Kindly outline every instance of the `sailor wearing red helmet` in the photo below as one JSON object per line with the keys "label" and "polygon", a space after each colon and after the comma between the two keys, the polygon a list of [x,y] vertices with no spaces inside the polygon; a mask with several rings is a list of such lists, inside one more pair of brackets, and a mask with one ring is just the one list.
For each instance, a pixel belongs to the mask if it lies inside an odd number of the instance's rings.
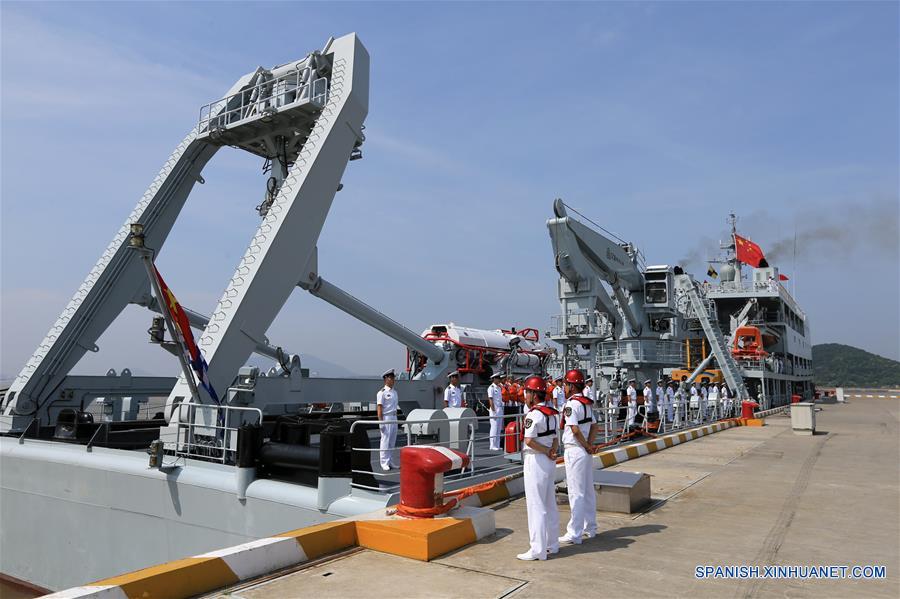
{"label": "sailor wearing red helmet", "polygon": [[559,527],[559,516],[556,502],[554,477],[558,445],[557,430],[558,412],[544,403],[547,384],[538,376],[530,376],[525,383],[525,399],[529,410],[524,421],[523,471],[530,545],[529,550],[516,556],[519,560],[546,560],[548,554],[558,553],[559,548],[557,538]]}
{"label": "sailor wearing red helmet", "polygon": [[581,544],[583,535],[592,539],[597,534],[596,508],[596,497],[593,484],[593,460],[591,452],[597,430],[592,401],[583,396],[584,377],[580,370],[568,370],[564,378],[567,400],[563,412],[565,427],[563,434],[564,455],[569,503],[571,516],[567,526],[566,534],[558,539],[560,543]]}

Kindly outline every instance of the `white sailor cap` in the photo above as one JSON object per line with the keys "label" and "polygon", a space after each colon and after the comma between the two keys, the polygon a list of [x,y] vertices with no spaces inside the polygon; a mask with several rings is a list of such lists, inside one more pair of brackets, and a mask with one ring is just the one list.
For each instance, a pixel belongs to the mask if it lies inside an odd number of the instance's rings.
{"label": "white sailor cap", "polygon": [[589,376],[585,379],[585,383],[593,382],[593,378]]}
{"label": "white sailor cap", "polygon": [[660,384],[664,383],[665,382],[664,379],[658,379],[657,383]]}
{"label": "white sailor cap", "polygon": [[651,383],[651,379],[646,379],[643,384],[648,385]]}
{"label": "white sailor cap", "polygon": [[503,373],[498,371],[493,373],[490,378],[493,379],[501,378],[504,376]]}
{"label": "white sailor cap", "polygon": [[393,369],[389,369],[383,373],[382,378],[395,377],[396,375],[395,370]]}
{"label": "white sailor cap", "polygon": [[453,377],[455,376],[459,376],[459,374],[458,370],[453,370],[455,371],[450,372],[447,376],[448,379]]}
{"label": "white sailor cap", "polygon": [[636,378],[632,377],[628,379],[627,382],[636,382]]}

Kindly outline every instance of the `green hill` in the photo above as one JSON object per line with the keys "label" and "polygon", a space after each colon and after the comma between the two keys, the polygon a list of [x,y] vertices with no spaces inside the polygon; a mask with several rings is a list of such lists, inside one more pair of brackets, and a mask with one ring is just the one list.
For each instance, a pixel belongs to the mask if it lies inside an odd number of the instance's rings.
{"label": "green hill", "polygon": [[821,386],[870,387],[900,387],[900,362],[883,357],[848,345],[829,343],[814,345],[812,349],[815,384]]}

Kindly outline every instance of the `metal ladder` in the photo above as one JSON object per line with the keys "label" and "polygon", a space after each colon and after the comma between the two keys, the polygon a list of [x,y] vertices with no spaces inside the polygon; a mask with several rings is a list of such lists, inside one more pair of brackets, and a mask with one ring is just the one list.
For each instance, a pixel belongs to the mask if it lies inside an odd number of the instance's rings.
{"label": "metal ladder", "polygon": [[719,326],[713,319],[711,313],[712,302],[706,298],[701,296],[696,282],[684,276],[688,280],[682,281],[682,287],[686,293],[693,311],[700,322],[712,352],[730,388],[738,399],[747,399],[748,395],[739,366],[732,356]]}

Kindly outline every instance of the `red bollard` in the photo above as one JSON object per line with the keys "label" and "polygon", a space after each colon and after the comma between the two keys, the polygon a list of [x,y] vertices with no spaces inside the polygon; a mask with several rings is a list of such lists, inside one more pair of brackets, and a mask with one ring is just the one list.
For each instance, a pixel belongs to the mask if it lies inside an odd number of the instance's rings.
{"label": "red bollard", "polygon": [[400,503],[396,512],[404,517],[419,518],[431,518],[447,511],[455,505],[455,501],[445,505],[443,501],[443,473],[448,471],[466,467],[469,463],[469,456],[462,452],[439,446],[420,445],[403,447],[400,451]]}
{"label": "red bollard", "polygon": [[748,401],[746,400],[742,402],[741,411],[741,417],[745,419],[750,419],[754,418],[754,410],[759,407],[759,403],[752,401]]}
{"label": "red bollard", "polygon": [[505,453],[515,453],[520,451],[520,441],[517,421],[513,420],[507,424],[504,430],[504,443]]}

